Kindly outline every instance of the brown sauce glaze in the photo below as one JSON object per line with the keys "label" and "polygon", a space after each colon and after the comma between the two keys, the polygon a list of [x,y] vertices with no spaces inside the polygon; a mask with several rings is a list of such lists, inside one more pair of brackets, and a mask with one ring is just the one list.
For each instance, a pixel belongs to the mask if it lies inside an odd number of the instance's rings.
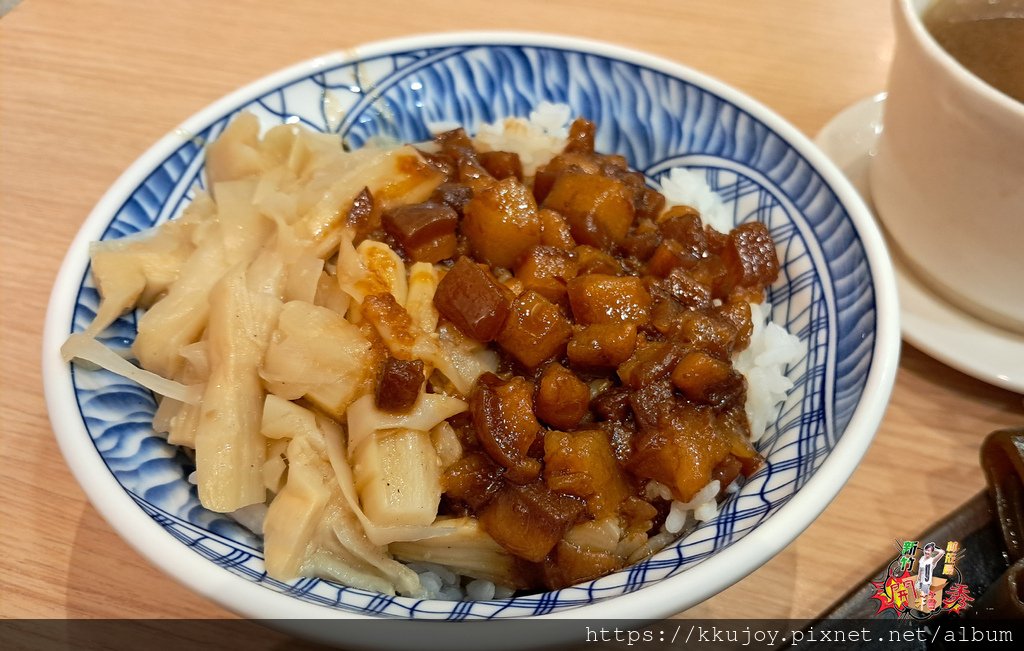
{"label": "brown sauce glaze", "polygon": [[[408,260],[439,261],[446,268],[433,300],[442,318],[468,337],[489,345],[501,355],[500,373],[482,375],[467,397],[471,412],[454,423],[464,448],[463,457],[444,470],[442,509],[452,514],[477,516],[486,532],[521,560],[534,588],[558,588],[613,571],[643,555],[647,538],[657,533],[668,510],[668,501],[648,489],[651,479],[662,483],[676,500],[689,500],[714,478],[725,487],[757,469],[763,460],[751,444],[744,408],[747,381],[731,366],[732,355],[748,346],[752,328],[750,306],[778,276],[779,264],[768,229],[753,222],[723,234],[703,225],[696,209],[682,205],[665,210],[665,199],[619,158],[594,152],[594,125],[580,118],[572,126],[567,147],[532,177],[524,178],[518,156],[505,152],[477,152],[461,129],[439,135],[427,162],[446,178],[428,202],[383,213],[383,226]],[[403,388],[415,370],[403,366],[381,380],[381,386]],[[366,200],[353,217],[365,230],[376,223]]]}

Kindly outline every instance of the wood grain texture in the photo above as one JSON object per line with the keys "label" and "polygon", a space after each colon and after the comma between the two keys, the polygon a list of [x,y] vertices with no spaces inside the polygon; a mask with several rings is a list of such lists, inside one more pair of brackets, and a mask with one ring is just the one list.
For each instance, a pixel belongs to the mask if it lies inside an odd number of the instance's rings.
{"label": "wood grain texture", "polygon": [[[421,0],[415,4],[385,0],[339,2],[246,0],[228,3],[178,0],[132,3],[109,0],[26,0],[0,20],[0,344],[5,368],[0,375],[0,472],[7,495],[0,502],[0,618],[213,618],[233,615],[162,574],[119,538],[87,502],[59,453],[46,414],[38,362],[47,296],[66,248],[93,205],[123,170],[150,145],[197,110],[235,88],[286,65],[366,41],[423,32],[481,28],[556,31],[631,46],[689,65],[748,92],[811,136],[841,107],[884,88],[892,41],[888,0],[692,0],[688,1],[544,0],[503,5],[471,0]],[[875,442],[845,489],[805,533],[748,578],[685,613],[684,617],[809,617],[825,609],[866,573],[892,555],[893,538],[910,537],[981,490],[984,482],[976,460],[979,441],[989,430],[1024,422],[1021,398],[955,372],[910,347],[905,346],[892,402]]]}

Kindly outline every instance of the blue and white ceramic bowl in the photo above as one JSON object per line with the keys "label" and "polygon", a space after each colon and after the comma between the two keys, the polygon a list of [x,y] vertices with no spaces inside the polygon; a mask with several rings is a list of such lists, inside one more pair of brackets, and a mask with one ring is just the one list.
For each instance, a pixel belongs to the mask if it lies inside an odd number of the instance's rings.
{"label": "blue and white ceramic bowl", "polygon": [[[893,271],[880,234],[863,204],[839,171],[798,131],[762,105],[715,80],[671,62],[610,45],[546,35],[471,33],[401,39],[317,58],[262,79],[201,111],[150,149],[115,183],[86,221],[65,260],[50,302],[43,359],[50,417],[67,462],[96,507],[127,541],[162,569],[195,590],[244,615],[259,618],[385,617],[472,620],[517,617],[658,617],[671,615],[711,596],[757,568],[796,537],[832,500],[862,457],[879,424],[894,381],[899,342]],[[720,508],[720,514],[654,557],[604,578],[558,591],[503,600],[454,603],[384,596],[311,578],[284,584],[265,576],[260,541],[223,516],[203,510],[188,479],[190,460],[151,430],[154,398],[149,392],[111,374],[62,363],[57,350],[69,333],[85,328],[99,301],[88,267],[88,242],[128,235],[179,215],[196,189],[203,187],[203,144],[216,137],[236,112],[254,111],[267,126],[290,121],[342,135],[353,147],[380,133],[406,141],[427,139],[429,122],[458,122],[470,128],[511,115],[525,115],[541,101],[564,103],[598,124],[598,150],[620,153],[652,180],[677,165],[700,170],[733,212],[736,223],[757,219],[767,224],[779,246],[783,276],[770,293],[774,321],[782,323],[806,345],[802,359],[787,370],[795,386],[759,446],[768,463]],[[125,345],[134,337],[136,316],[128,313],[104,335]]]}

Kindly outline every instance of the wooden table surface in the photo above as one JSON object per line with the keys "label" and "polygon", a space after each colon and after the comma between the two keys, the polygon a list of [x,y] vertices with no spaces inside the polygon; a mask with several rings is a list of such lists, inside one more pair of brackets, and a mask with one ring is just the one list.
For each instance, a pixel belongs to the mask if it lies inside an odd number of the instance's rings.
{"label": "wooden table surface", "polygon": [[[44,405],[39,360],[46,301],[60,262],[75,232],[99,197],[137,156],[194,112],[228,92],[281,67],[330,51],[372,40],[424,32],[479,28],[557,31],[638,48],[699,69],[755,97],[813,136],[840,108],[884,88],[893,44],[888,0],[635,0],[530,0],[511,4],[469,0],[235,1],[118,2],[114,0],[25,0],[0,20],[0,346],[0,443],[3,495],[0,504],[0,618],[201,618],[233,616],[162,574],[124,543],[86,500],[58,452]],[[746,579],[685,613],[686,617],[810,617],[822,611],[871,570],[892,556],[894,538],[910,538],[978,492],[984,486],[976,455],[981,438],[992,429],[1024,424],[1021,396],[967,377],[905,344],[890,407],[867,457],[826,512],[785,550]]]}

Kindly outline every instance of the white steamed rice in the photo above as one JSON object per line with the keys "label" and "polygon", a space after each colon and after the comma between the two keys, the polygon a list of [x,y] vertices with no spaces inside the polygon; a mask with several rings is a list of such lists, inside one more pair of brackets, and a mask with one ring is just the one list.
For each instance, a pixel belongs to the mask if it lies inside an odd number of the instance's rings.
{"label": "white steamed rice", "polygon": [[728,233],[734,226],[732,214],[726,209],[720,196],[712,190],[706,181],[703,173],[685,168],[672,168],[660,181],[661,191],[669,206],[688,205],[698,210],[704,223],[721,232]]}
{"label": "white steamed rice", "polygon": [[475,142],[481,151],[501,150],[514,152],[519,155],[524,175],[529,176],[533,175],[537,169],[563,150],[566,143],[572,119],[570,108],[566,105],[541,102],[528,118],[509,118],[501,122],[482,125],[475,136]]}

